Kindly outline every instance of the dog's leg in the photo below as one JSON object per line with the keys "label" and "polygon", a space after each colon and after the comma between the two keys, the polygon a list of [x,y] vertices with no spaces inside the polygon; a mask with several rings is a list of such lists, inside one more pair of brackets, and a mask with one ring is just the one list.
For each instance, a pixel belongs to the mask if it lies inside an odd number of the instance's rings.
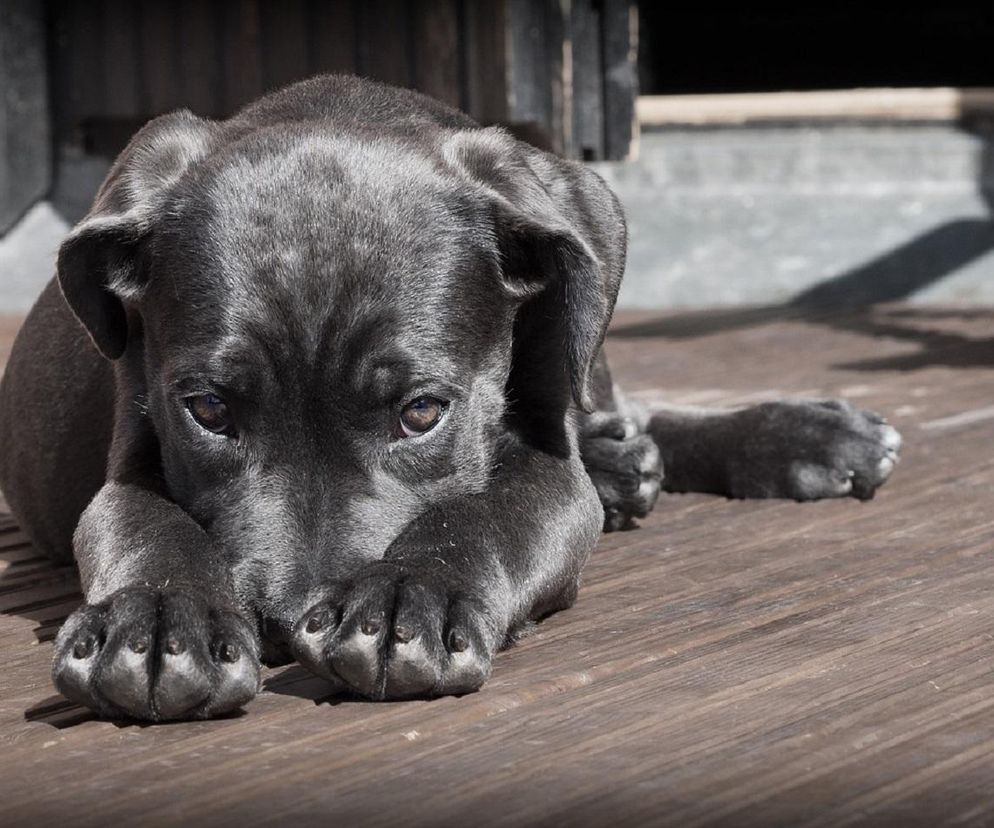
{"label": "dog's leg", "polygon": [[240,707],[257,693],[259,677],[258,646],[254,629],[237,610],[230,576],[221,554],[201,528],[178,507],[144,483],[111,480],[103,487],[81,517],[74,541],[87,603],[71,615],[57,636],[52,676],[60,693],[107,716],[157,720],[207,717]]}
{"label": "dog's leg", "polygon": [[296,628],[293,649],[301,663],[344,688],[375,699],[464,693],[477,689],[489,675],[492,657],[524,623],[570,605],[575,598],[580,569],[597,541],[602,519],[597,497],[574,450],[569,458],[554,457],[517,442],[503,450],[499,470],[487,491],[436,505],[407,527],[381,560],[369,565],[350,580],[328,584],[324,599],[305,613]]}
{"label": "dog's leg", "polygon": [[664,490],[676,492],[707,492],[738,498],[784,497],[803,501],[831,497],[852,496],[863,500],[872,498],[877,488],[887,480],[896,465],[901,444],[900,434],[878,415],[838,400],[775,401],[742,408],[727,410],[674,407],[653,412],[645,427],[659,447],[666,472]]}
{"label": "dog's leg", "polygon": [[898,461],[901,439],[897,431],[876,414],[837,400],[777,401],[733,410],[675,406],[651,411],[631,401],[613,383],[602,353],[595,366],[594,399],[597,410],[581,420],[581,449],[587,470],[599,493],[605,512],[605,531],[631,526],[633,518],[645,516],[652,508],[660,488],[670,492],[705,492],[740,498],[784,497],[805,500],[845,496],[867,499],[888,479]]}

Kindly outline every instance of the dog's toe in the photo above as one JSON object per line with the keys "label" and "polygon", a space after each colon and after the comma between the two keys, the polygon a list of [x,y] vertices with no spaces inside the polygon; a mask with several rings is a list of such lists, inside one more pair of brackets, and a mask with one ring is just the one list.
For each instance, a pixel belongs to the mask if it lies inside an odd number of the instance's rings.
{"label": "dog's toe", "polygon": [[493,626],[488,623],[486,616],[478,605],[468,600],[456,600],[450,606],[448,612],[448,630],[445,636],[445,645],[447,656],[439,691],[448,694],[462,694],[478,690],[489,677],[492,665],[491,655],[497,646]]}
{"label": "dog's toe", "polygon": [[853,471],[815,463],[797,462],[792,465],[789,475],[793,498],[801,501],[832,497],[844,497],[850,495],[853,491],[855,475]]}
{"label": "dog's toe", "polygon": [[616,412],[602,411],[596,411],[584,417],[581,429],[582,437],[586,439],[607,438],[614,440],[627,440],[636,436],[639,432],[638,425],[633,418],[620,415]]}
{"label": "dog's toe", "polygon": [[105,716],[127,716],[143,719],[155,718],[151,703],[151,669],[155,646],[155,626],[157,605],[154,591],[147,589],[123,590],[104,606],[83,606],[67,621],[56,640],[56,650],[53,662],[53,680],[58,690],[71,700],[88,707]]}
{"label": "dog's toe", "polygon": [[93,697],[92,690],[93,676],[98,659],[103,647],[105,632],[103,610],[99,607],[87,605],[79,609],[68,618],[56,638],[55,655],[52,666],[52,677],[58,691],[70,700],[99,711],[98,700]]}
{"label": "dog's toe", "polygon": [[211,715],[226,713],[239,708],[251,701],[258,692],[260,677],[260,661],[258,644],[242,618],[228,611],[219,611],[213,615],[214,629],[210,649],[210,653],[213,669],[213,687],[205,713]]}
{"label": "dog's toe", "polygon": [[440,683],[444,665],[444,652],[442,641],[444,617],[442,613],[447,597],[424,581],[415,579],[398,587],[391,639],[387,642],[384,695],[390,698],[432,695]]}
{"label": "dog's toe", "polygon": [[158,716],[163,719],[175,719],[206,703],[212,689],[209,638],[206,628],[207,619],[198,611],[198,601],[184,592],[167,595],[160,603],[158,657],[153,696]]}
{"label": "dog's toe", "polygon": [[384,694],[388,698],[404,698],[431,695],[439,683],[441,676],[441,663],[430,642],[421,636],[417,636],[409,640],[397,639],[393,644],[387,661]]}
{"label": "dog's toe", "polygon": [[889,451],[899,452],[903,444],[903,439],[900,433],[892,426],[888,424],[881,418],[879,421],[877,432],[880,443]]}
{"label": "dog's toe", "polygon": [[180,718],[186,713],[204,704],[211,691],[211,684],[206,671],[199,658],[190,651],[174,654],[164,653],[161,658],[161,664],[155,687],[155,696],[157,711],[160,717],[168,720]]}
{"label": "dog's toe", "polygon": [[327,653],[328,642],[340,623],[339,608],[331,602],[324,602],[313,607],[300,619],[293,634],[291,646],[294,657],[304,666],[317,674],[329,679],[334,679]]}

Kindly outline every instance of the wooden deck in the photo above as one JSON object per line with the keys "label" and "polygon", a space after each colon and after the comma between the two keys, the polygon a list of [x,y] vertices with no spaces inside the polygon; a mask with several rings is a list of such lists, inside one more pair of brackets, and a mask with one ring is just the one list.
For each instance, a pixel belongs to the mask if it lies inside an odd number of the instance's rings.
{"label": "wooden deck", "polygon": [[[264,692],[239,716],[218,721],[150,727],[98,721],[54,695],[48,676],[52,635],[79,598],[72,572],[52,569],[35,555],[8,519],[0,532],[0,823],[11,825],[58,817],[86,825],[125,824],[588,825],[907,825],[994,824],[994,311],[892,307],[857,314],[791,318],[763,311],[674,316],[627,316],[618,320],[608,346],[619,378],[649,401],[665,387],[671,400],[693,403],[735,402],[781,395],[840,395],[885,413],[905,434],[904,462],[873,502],[730,502],[707,496],[665,496],[641,529],[605,537],[591,562],[578,603],[498,658],[492,681],[477,695],[426,702],[366,703],[330,698],[322,682],[294,666],[266,672]],[[0,322],[0,360],[15,326]]]}

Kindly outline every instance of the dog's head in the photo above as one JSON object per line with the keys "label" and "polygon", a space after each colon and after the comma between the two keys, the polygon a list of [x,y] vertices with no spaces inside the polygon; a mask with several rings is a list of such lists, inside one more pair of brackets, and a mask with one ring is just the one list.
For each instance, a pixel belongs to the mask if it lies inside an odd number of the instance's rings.
{"label": "dog's head", "polygon": [[570,406],[589,407],[589,374],[617,293],[623,254],[623,223],[605,186],[586,193],[583,170],[527,149],[498,130],[440,130],[412,138],[334,133],[318,122],[240,129],[180,113],[155,120],[138,134],[113,167],[90,213],[60,250],[58,276],[65,298],[99,350],[119,366],[119,432],[147,441],[158,463],[151,476],[238,560],[247,599],[263,584],[319,583],[346,560],[379,556],[406,524],[430,505],[480,492],[488,483],[501,441],[511,428],[550,451],[571,452]]}

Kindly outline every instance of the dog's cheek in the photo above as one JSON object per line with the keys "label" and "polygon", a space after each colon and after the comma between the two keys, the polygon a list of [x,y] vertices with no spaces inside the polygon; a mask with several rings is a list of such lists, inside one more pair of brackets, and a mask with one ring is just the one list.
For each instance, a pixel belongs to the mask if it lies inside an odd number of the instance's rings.
{"label": "dog's cheek", "polygon": [[506,403],[505,391],[507,379],[508,362],[492,365],[489,371],[482,374],[474,384],[469,403],[469,409],[463,433],[457,447],[459,468],[473,469],[473,476],[485,484],[489,478],[497,451],[498,442],[506,429],[505,421]]}
{"label": "dog's cheek", "polygon": [[223,445],[200,445],[187,434],[180,434],[174,439],[168,433],[160,437],[163,477],[171,499],[192,516],[202,526],[210,525],[227,502],[244,500],[241,462]]}

